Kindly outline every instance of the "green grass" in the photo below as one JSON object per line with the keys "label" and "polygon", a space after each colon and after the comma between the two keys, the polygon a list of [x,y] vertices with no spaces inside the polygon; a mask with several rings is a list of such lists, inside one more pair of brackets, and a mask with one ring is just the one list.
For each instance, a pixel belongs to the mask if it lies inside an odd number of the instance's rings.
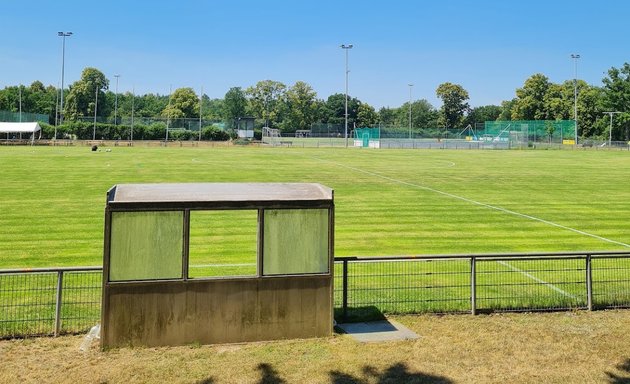
{"label": "green grass", "polygon": [[[467,151],[445,150],[373,150],[333,148],[254,148],[250,147],[210,148],[113,148],[111,152],[92,152],[86,147],[0,147],[0,268],[101,265],[102,257],[105,192],[117,183],[170,182],[318,182],[335,189],[335,256],[378,256],[387,255],[604,250],[628,250],[630,241],[630,152],[615,151]],[[469,311],[469,264],[464,261],[427,264],[410,271],[393,269],[384,273],[373,265],[365,266],[351,282],[351,305],[357,311],[397,312]],[[255,212],[211,212],[194,214],[191,232],[191,277],[255,274]],[[527,290],[532,279],[494,262],[479,268],[478,304],[480,308],[576,307],[584,305],[583,272],[551,271],[556,263],[540,265],[520,261],[516,265],[546,282],[554,282],[576,299],[543,286]],[[600,270],[594,270],[594,292],[596,304],[628,304],[628,262],[599,261]],[[420,301],[412,288],[428,287]],[[52,308],[47,304],[45,318],[50,317]],[[220,269],[206,264],[229,264]],[[337,308],[341,298],[335,290]]]}
{"label": "green grass", "polygon": [[[499,151],[312,149],[280,148],[115,148],[110,152],[91,152],[87,147],[2,147],[0,151],[0,200],[2,204],[0,223],[0,268],[21,267],[88,265],[101,265],[105,193],[113,184],[135,182],[225,182],[229,181],[294,182],[319,182],[335,189],[336,217],[335,252],[336,256],[548,251],[628,249],[621,245],[473,203],[477,202],[527,215],[625,244],[630,243],[630,187],[630,153],[617,151]],[[234,230],[218,240],[230,242],[243,231]],[[236,253],[227,259],[238,260]],[[439,192],[468,199],[462,200]]]}

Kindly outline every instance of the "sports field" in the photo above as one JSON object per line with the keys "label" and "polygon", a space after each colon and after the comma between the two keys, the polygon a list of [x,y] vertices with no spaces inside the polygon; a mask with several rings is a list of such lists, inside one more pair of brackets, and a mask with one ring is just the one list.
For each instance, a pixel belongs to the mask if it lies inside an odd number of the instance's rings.
{"label": "sports field", "polygon": [[[621,151],[515,151],[396,150],[266,148],[237,147],[223,148],[112,148],[111,152],[92,152],[86,147],[2,147],[0,151],[0,199],[2,206],[0,220],[0,268],[51,266],[101,265],[105,192],[116,183],[169,182],[319,182],[335,189],[336,217],[335,256],[596,250],[628,250],[630,244],[630,153]],[[242,226],[237,218],[215,220],[223,224],[198,236],[207,236],[217,247],[220,259],[207,262],[243,262],[243,248],[229,245],[249,241],[255,228],[246,214]]]}

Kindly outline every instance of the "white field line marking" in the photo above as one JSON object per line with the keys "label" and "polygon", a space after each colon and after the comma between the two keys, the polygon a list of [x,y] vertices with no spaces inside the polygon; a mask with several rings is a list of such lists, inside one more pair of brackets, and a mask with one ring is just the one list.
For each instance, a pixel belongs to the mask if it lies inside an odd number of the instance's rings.
{"label": "white field line marking", "polygon": [[531,279],[547,286],[551,289],[563,295],[575,299],[579,299],[574,295],[569,293],[554,285],[534,276],[531,274],[504,261],[495,261],[498,263],[509,268],[510,269],[516,272],[519,272],[525,276]]}
{"label": "white field line marking", "polygon": [[480,202],[464,197],[442,191],[429,187],[400,180],[396,179],[376,173],[334,162],[317,158],[317,160],[327,162],[352,170],[393,182],[425,190],[446,196],[497,211],[535,221],[590,237],[606,242],[630,248],[630,244],[617,241],[566,226],[533,216],[521,213],[504,208]]}
{"label": "white field line marking", "polygon": [[242,263],[238,264],[200,264],[190,265],[191,268],[195,268],[214,267],[232,267],[249,266],[256,265],[256,263]]}
{"label": "white field line marking", "polygon": [[[490,209],[539,222],[559,228],[571,231],[582,235],[592,237],[607,242],[630,248],[629,244],[624,243],[613,240],[572,228],[543,219],[484,203],[425,186],[404,181],[381,175],[377,173],[368,171],[338,163],[331,162],[333,164],[376,177],[393,182],[425,190],[453,198]],[[521,273],[537,282],[547,285],[548,287],[569,297],[575,298],[576,297],[561,289],[509,264],[505,262],[497,262],[513,270]],[[323,161],[330,161],[317,159]]]}

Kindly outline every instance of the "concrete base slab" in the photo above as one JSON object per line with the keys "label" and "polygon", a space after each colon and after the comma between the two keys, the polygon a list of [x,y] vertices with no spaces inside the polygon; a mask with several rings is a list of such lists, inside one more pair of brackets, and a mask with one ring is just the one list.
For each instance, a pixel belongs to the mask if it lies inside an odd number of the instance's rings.
{"label": "concrete base slab", "polygon": [[417,334],[398,322],[391,320],[385,320],[383,321],[337,324],[340,329],[351,336],[356,340],[360,342],[377,342],[403,340],[410,340],[420,338]]}

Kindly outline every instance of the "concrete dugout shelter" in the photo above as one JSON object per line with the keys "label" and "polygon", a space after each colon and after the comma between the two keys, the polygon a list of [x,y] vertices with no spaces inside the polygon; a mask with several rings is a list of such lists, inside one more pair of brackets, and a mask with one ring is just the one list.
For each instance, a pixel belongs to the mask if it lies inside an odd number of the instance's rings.
{"label": "concrete dugout shelter", "polygon": [[[101,341],[102,347],[137,345],[147,346],[220,343],[328,336],[332,334],[333,314],[333,267],[334,207],[333,190],[319,184],[299,183],[200,183],[196,184],[125,184],[115,186],[108,191],[105,215]],[[249,276],[191,277],[189,265],[191,216],[195,211],[210,211],[215,210],[253,210],[256,224],[256,270]]]}

